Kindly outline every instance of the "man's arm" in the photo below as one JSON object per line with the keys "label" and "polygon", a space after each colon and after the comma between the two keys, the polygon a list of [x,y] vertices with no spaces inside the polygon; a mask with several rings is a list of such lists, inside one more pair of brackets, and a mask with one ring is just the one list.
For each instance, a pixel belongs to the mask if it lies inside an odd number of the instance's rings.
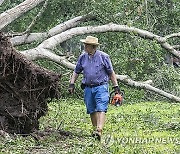
{"label": "man's arm", "polygon": [[74,84],[76,81],[79,75],[80,74],[75,73],[74,71],[73,74],[70,80],[70,84]]}
{"label": "man's arm", "polygon": [[111,80],[114,87],[117,86],[118,86],[118,84],[116,76],[114,70],[110,75],[110,80]]}
{"label": "man's arm", "polygon": [[118,85],[117,79],[114,71],[110,74],[110,80],[111,80],[113,84],[113,88],[115,92],[116,93],[120,93],[120,89]]}
{"label": "man's arm", "polygon": [[80,74],[78,74],[74,72],[73,73],[73,74],[70,80],[70,82],[68,90],[70,94],[73,94],[74,92],[75,87],[74,83],[75,83],[79,75]]}

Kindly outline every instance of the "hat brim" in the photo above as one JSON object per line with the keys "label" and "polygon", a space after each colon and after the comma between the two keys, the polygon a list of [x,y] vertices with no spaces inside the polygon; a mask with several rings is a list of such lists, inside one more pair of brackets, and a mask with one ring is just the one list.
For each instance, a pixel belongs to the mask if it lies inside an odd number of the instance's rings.
{"label": "hat brim", "polygon": [[84,39],[79,40],[83,43],[93,45],[101,45],[98,43],[94,43],[86,42],[86,40]]}

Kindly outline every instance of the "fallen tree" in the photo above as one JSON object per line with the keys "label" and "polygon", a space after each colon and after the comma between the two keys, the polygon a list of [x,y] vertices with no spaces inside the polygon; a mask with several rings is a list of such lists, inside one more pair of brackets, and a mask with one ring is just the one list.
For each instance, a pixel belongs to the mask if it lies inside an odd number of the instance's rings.
{"label": "fallen tree", "polygon": [[0,63],[0,129],[12,133],[16,133],[25,134],[30,133],[39,128],[39,123],[38,121],[40,117],[45,115],[48,109],[47,104],[51,99],[55,98],[59,98],[59,92],[58,88],[60,76],[61,75],[51,72],[36,65],[14,49],[11,44],[6,37],[4,37],[0,32],[0,58],[1,56]]}

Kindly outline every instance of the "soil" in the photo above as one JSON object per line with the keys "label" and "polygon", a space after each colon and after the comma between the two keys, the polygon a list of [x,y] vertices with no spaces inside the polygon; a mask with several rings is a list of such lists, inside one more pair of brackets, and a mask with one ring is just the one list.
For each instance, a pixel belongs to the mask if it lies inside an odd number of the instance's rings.
{"label": "soil", "polygon": [[40,67],[28,59],[13,48],[8,38],[1,33],[0,34],[0,130],[10,133],[23,134],[28,134],[33,132],[39,128],[39,118],[47,113],[48,109],[47,103],[54,98],[59,98],[60,93],[58,87],[59,85],[60,75]]}

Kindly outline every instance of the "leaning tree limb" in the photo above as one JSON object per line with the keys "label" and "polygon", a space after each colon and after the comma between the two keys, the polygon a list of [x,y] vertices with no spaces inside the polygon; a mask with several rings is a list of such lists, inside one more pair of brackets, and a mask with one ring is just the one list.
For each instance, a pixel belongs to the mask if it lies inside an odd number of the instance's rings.
{"label": "leaning tree limb", "polygon": [[1,4],[5,1],[4,0],[0,0],[0,5],[3,5]]}
{"label": "leaning tree limb", "polygon": [[139,29],[134,27],[130,27],[126,25],[122,25],[114,24],[110,24],[98,26],[94,26],[80,27],[72,28],[69,30],[65,31],[50,38],[42,42],[38,47],[47,49],[51,49],[55,48],[58,44],[70,39],[75,36],[80,35],[91,33],[95,33],[112,32],[116,32],[133,33],[134,35],[138,35],[141,37],[146,39],[155,40],[165,49],[171,53],[178,58],[180,58],[180,52],[179,52],[172,47],[168,42],[167,44],[167,39],[164,37],[159,36],[152,33],[148,31]]}
{"label": "leaning tree limb", "polygon": [[[17,36],[13,38],[11,38],[11,41],[14,46],[32,42],[35,41],[41,40],[45,40],[45,41],[41,43],[41,46],[44,46],[45,43],[45,48],[50,48],[56,46],[56,45],[73,37],[73,36],[85,34],[90,33],[98,33],[102,32],[115,31],[136,34],[143,38],[147,38],[153,40],[153,39],[157,41],[162,47],[177,57],[180,58],[180,52],[178,52],[174,46],[171,46],[168,42],[167,44],[167,39],[171,38],[172,37],[180,37],[180,33],[175,33],[162,37],[154,34],[148,31],[139,29],[134,27],[131,27],[124,25],[110,24],[98,26],[93,26],[81,27],[71,28],[76,26],[81,22],[88,19],[89,17],[89,20],[93,19],[96,17],[89,15],[85,15],[87,16],[81,16],[74,18],[56,26],[48,31],[47,33],[32,33],[28,35],[26,34],[21,36]],[[47,40],[44,39],[50,38]],[[50,44],[48,46],[47,42],[48,43]],[[54,42],[53,44],[51,43]]]}
{"label": "leaning tree limb", "polygon": [[25,0],[25,1],[21,3],[13,8],[6,11],[0,14],[0,30],[9,24],[13,21],[15,20],[26,12],[30,10],[35,7],[42,2],[46,0]]}
{"label": "leaning tree limb", "polygon": [[[45,59],[51,60],[59,64],[63,65],[68,68],[74,71],[75,65],[68,61],[65,57],[61,57],[51,52],[51,50],[42,48],[36,48],[36,52],[33,48],[32,52],[31,50],[27,50],[22,52],[20,52],[30,60],[34,60],[42,58],[47,58]],[[151,81],[148,80],[148,82],[138,82],[131,79],[126,75],[116,75],[118,80],[119,80],[123,83],[127,85],[132,86],[138,88],[143,88],[143,89],[152,91],[159,94],[160,95],[170,99],[177,102],[180,102],[180,98],[174,95],[168,93],[164,91],[154,87],[150,85]]]}
{"label": "leaning tree limb", "polygon": [[55,54],[50,50],[49,49],[39,48],[37,46],[36,50],[32,49],[33,50],[27,50],[20,53],[23,54],[27,59],[32,60],[43,59],[47,59],[53,61],[66,67],[70,69],[74,69],[75,67],[75,65],[68,61],[65,56],[59,56]]}
{"label": "leaning tree limb", "polygon": [[180,45],[173,45],[173,48],[177,49],[180,48]]}
{"label": "leaning tree limb", "polygon": [[31,33],[28,35],[29,34],[25,34],[21,36],[16,36],[10,39],[13,46],[16,46],[24,44],[30,43],[34,41],[40,41],[48,38],[48,34],[44,32],[45,33]]}
{"label": "leaning tree limb", "polygon": [[162,96],[166,97],[174,101],[179,102],[180,102],[180,97],[178,97],[174,95],[168,93],[160,89],[156,88],[145,82],[138,82],[131,79],[127,76],[126,75],[122,76],[124,75],[115,75],[117,76],[117,80],[118,79],[123,83],[133,87],[140,88],[147,90],[149,90],[153,92],[157,93]]}
{"label": "leaning tree limb", "polygon": [[88,14],[87,15],[81,16],[76,17],[67,21],[63,23],[59,24],[51,29],[47,32],[41,33],[35,33],[25,34],[20,36],[16,36],[11,38],[11,43],[14,45],[12,46],[16,46],[24,44],[31,43],[35,41],[41,41],[58,34],[63,32],[78,25],[79,24],[85,21],[88,21],[96,19],[96,17],[94,15]]}
{"label": "leaning tree limb", "polygon": [[167,39],[174,37],[180,37],[180,31],[179,33],[175,33],[167,35],[164,37]]}

